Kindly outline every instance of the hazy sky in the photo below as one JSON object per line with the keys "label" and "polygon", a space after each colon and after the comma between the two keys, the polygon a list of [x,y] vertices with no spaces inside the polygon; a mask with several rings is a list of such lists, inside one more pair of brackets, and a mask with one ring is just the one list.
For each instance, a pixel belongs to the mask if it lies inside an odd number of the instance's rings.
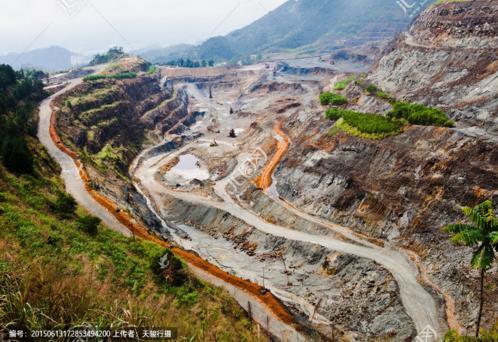
{"label": "hazy sky", "polygon": [[58,45],[79,53],[90,53],[116,45],[122,46],[128,50],[141,48],[153,45],[164,46],[181,43],[198,43],[214,35],[222,35],[248,24],[282,4],[286,0],[110,0],[0,0],[0,54],[11,52],[20,52],[37,48]]}

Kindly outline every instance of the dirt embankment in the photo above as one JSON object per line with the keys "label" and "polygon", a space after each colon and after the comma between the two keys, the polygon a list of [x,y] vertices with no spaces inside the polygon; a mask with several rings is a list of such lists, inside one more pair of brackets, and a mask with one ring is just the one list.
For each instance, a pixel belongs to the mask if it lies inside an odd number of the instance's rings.
{"label": "dirt embankment", "polygon": [[269,188],[271,184],[272,180],[272,176],[274,171],[279,164],[286,152],[288,151],[290,143],[290,138],[283,132],[282,127],[282,123],[283,122],[279,121],[275,124],[274,129],[275,133],[280,137],[277,144],[276,148],[276,152],[272,158],[262,171],[261,175],[257,177],[254,181],[255,185],[259,188],[265,190]]}

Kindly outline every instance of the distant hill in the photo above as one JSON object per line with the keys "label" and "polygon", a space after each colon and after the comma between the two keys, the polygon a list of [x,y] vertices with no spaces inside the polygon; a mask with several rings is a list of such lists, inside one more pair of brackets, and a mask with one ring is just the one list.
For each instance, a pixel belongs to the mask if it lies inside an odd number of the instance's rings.
{"label": "distant hill", "polygon": [[[405,12],[395,0],[290,0],[250,25],[233,32],[224,37],[215,37],[209,39],[198,47],[189,46],[183,51],[184,55],[179,55],[177,50],[174,56],[167,51],[160,57],[156,55],[156,59],[169,60],[179,57],[197,59],[213,59],[217,61],[239,59],[255,54],[295,50],[312,53],[317,52],[327,52],[339,48],[361,45],[366,43],[384,41],[392,39],[396,33],[405,30],[413,19],[416,7],[412,8],[412,12]],[[425,7],[435,1],[431,0],[425,3]]]}
{"label": "distant hill", "polygon": [[71,67],[72,55],[71,51],[61,47],[53,46],[54,47],[43,48],[29,51],[22,53],[11,53],[4,55],[0,55],[0,64],[10,64],[14,69],[27,68],[34,68],[41,69],[45,71],[55,71],[67,69]]}
{"label": "distant hill", "polygon": [[131,52],[134,54],[137,54],[150,62],[155,63],[165,64],[173,60],[176,60],[182,58],[195,58],[196,52],[196,46],[192,45],[184,44],[174,45],[169,47],[161,48],[157,48],[145,49]]}

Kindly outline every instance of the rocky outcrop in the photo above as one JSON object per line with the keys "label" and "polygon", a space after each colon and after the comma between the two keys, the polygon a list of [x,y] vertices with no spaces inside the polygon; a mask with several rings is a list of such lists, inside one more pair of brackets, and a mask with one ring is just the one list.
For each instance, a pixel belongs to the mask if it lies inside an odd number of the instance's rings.
{"label": "rocky outcrop", "polygon": [[477,126],[489,134],[498,135],[498,62],[495,58],[498,54],[498,5],[496,1],[477,0],[450,3],[432,7],[424,12],[416,21],[408,33],[400,36],[390,47],[385,55],[381,58],[369,79],[385,90],[402,98],[421,102],[443,108],[463,127]]}

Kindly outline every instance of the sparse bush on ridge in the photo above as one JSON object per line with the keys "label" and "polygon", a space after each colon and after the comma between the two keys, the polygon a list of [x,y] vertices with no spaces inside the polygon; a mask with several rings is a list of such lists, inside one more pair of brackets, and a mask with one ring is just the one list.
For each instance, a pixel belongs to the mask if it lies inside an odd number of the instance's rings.
{"label": "sparse bush on ridge", "polygon": [[355,76],[352,76],[348,77],[335,83],[333,88],[336,90],[340,91],[345,89],[351,82],[355,80]]}
{"label": "sparse bush on ridge", "polygon": [[119,58],[127,56],[122,47],[114,47],[109,49],[106,53],[102,54],[98,54],[94,56],[94,58],[90,61],[89,65],[93,66],[96,65],[108,63]]}
{"label": "sparse bush on ridge", "polygon": [[119,73],[108,75],[99,74],[86,76],[84,79],[86,82],[99,80],[104,79],[119,79],[117,80],[124,79],[136,78],[138,73],[134,72],[122,72],[120,73]]}

